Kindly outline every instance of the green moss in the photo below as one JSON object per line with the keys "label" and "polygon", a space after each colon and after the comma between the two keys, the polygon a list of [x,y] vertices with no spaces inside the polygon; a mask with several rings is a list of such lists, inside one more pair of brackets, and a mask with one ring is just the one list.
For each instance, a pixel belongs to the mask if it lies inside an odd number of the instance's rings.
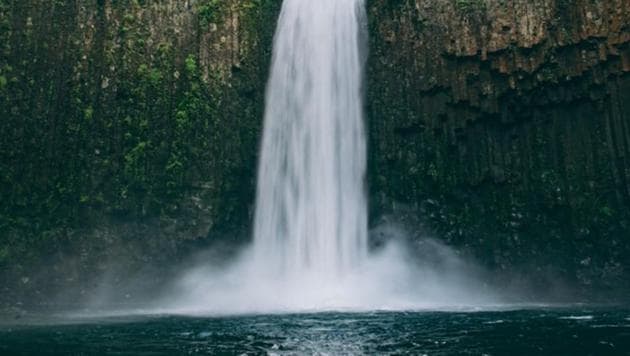
{"label": "green moss", "polygon": [[198,14],[200,25],[203,27],[207,27],[211,23],[216,23],[220,22],[223,17],[227,14],[228,7],[228,3],[223,0],[204,0],[198,4]]}
{"label": "green moss", "polygon": [[486,6],[485,1],[483,0],[454,0],[454,3],[456,7],[459,11],[465,12],[469,12],[485,10]]}
{"label": "green moss", "polygon": [[189,75],[193,76],[197,74],[197,63],[196,59],[194,55],[190,55],[186,58],[185,62],[185,66],[187,71]]}
{"label": "green moss", "polygon": [[90,121],[93,119],[94,111],[93,107],[91,105],[84,110],[84,117],[86,121]]}

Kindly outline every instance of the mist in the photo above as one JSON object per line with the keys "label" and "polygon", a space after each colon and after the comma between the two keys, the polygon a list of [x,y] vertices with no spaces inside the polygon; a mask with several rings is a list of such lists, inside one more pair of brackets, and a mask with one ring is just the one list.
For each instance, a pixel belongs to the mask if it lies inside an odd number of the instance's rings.
{"label": "mist", "polygon": [[202,315],[219,315],[316,312],[326,311],[425,310],[485,309],[498,307],[507,301],[507,297],[488,285],[484,278],[484,271],[473,262],[460,256],[451,248],[434,239],[425,238],[412,244],[403,228],[394,224],[386,224],[373,229],[386,241],[371,250],[366,260],[347,273],[339,275],[324,275],[315,272],[296,275],[278,275],[266,266],[274,262],[254,257],[251,246],[246,247],[228,264],[211,250],[203,254],[214,258],[185,269],[169,284],[164,293],[153,302],[147,312],[156,313]]}

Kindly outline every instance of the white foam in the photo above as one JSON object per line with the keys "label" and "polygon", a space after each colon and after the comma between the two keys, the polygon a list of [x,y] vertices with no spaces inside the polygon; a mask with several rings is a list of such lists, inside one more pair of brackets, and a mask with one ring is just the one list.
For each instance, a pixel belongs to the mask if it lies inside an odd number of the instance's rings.
{"label": "white foam", "polygon": [[558,319],[567,320],[592,320],[594,316],[590,315],[572,316],[574,315],[570,316],[561,317]]}
{"label": "white foam", "polygon": [[431,266],[414,264],[401,244],[392,243],[385,249],[371,256],[355,269],[346,274],[332,278],[315,273],[302,274],[294,279],[288,279],[284,276],[276,276],[261,268],[251,256],[252,251],[246,250],[235,263],[225,268],[214,268],[210,266],[200,266],[182,274],[166,297],[161,299],[152,313],[167,313],[201,315],[217,315],[331,311],[352,312],[378,310],[384,311],[413,310],[452,310],[473,311],[505,308],[498,297],[492,293],[476,287],[480,284],[473,276],[466,274],[466,268],[455,263],[453,269],[445,268],[437,269]]}
{"label": "white foam", "polygon": [[504,320],[496,320],[492,321],[488,321],[483,323],[486,324],[491,324],[489,325],[496,324],[501,324],[505,322]]}

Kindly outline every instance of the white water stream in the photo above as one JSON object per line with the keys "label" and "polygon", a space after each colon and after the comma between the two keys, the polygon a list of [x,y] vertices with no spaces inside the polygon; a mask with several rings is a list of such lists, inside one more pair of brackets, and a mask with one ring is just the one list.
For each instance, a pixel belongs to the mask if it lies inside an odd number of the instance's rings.
{"label": "white water stream", "polygon": [[265,124],[258,178],[254,239],[255,258],[265,261],[274,273],[289,278],[301,278],[306,274],[313,274],[329,281],[346,274],[359,265],[367,257],[367,206],[364,183],[366,167],[366,142],[363,124],[362,82],[363,64],[361,39],[364,28],[363,0],[285,0],[278,26],[274,47],[274,57],[267,92]]}

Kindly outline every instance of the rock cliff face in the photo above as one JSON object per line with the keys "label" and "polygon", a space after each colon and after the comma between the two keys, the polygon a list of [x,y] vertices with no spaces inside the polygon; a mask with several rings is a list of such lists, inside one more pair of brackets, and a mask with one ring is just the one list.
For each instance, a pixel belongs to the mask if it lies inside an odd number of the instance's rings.
{"label": "rock cliff face", "polygon": [[626,0],[588,1],[547,0],[527,1],[510,0],[396,1],[373,0],[369,2],[371,38],[368,92],[371,160],[370,181],[375,215],[398,210],[396,202],[406,204],[406,211],[422,217],[451,243],[466,246],[488,263],[499,268],[532,265],[542,269],[554,268],[560,274],[576,276],[584,285],[603,281],[622,284],[630,249],[630,37],[630,3]]}
{"label": "rock cliff face", "polygon": [[0,130],[2,134],[0,172],[0,263],[5,297],[21,290],[43,292],[47,284],[94,287],[89,281],[117,266],[130,276],[149,265],[171,265],[199,242],[230,229],[232,241],[247,228],[254,192],[256,157],[262,121],[263,98],[279,2],[266,0],[54,1],[0,1]]}
{"label": "rock cliff face", "polygon": [[[221,239],[247,239],[255,188],[256,161],[272,39],[281,0],[92,0],[84,1],[0,0],[0,275],[2,300],[48,299],[47,293],[59,288],[87,294],[96,288],[93,281],[107,275],[115,286],[117,279],[145,273],[146,266],[169,266],[199,247]],[[437,236],[474,254],[495,269],[537,268],[593,286],[627,285],[630,254],[630,7],[627,0],[368,0],[370,52],[366,85],[370,148],[369,182],[372,220],[391,213],[430,227]]]}

